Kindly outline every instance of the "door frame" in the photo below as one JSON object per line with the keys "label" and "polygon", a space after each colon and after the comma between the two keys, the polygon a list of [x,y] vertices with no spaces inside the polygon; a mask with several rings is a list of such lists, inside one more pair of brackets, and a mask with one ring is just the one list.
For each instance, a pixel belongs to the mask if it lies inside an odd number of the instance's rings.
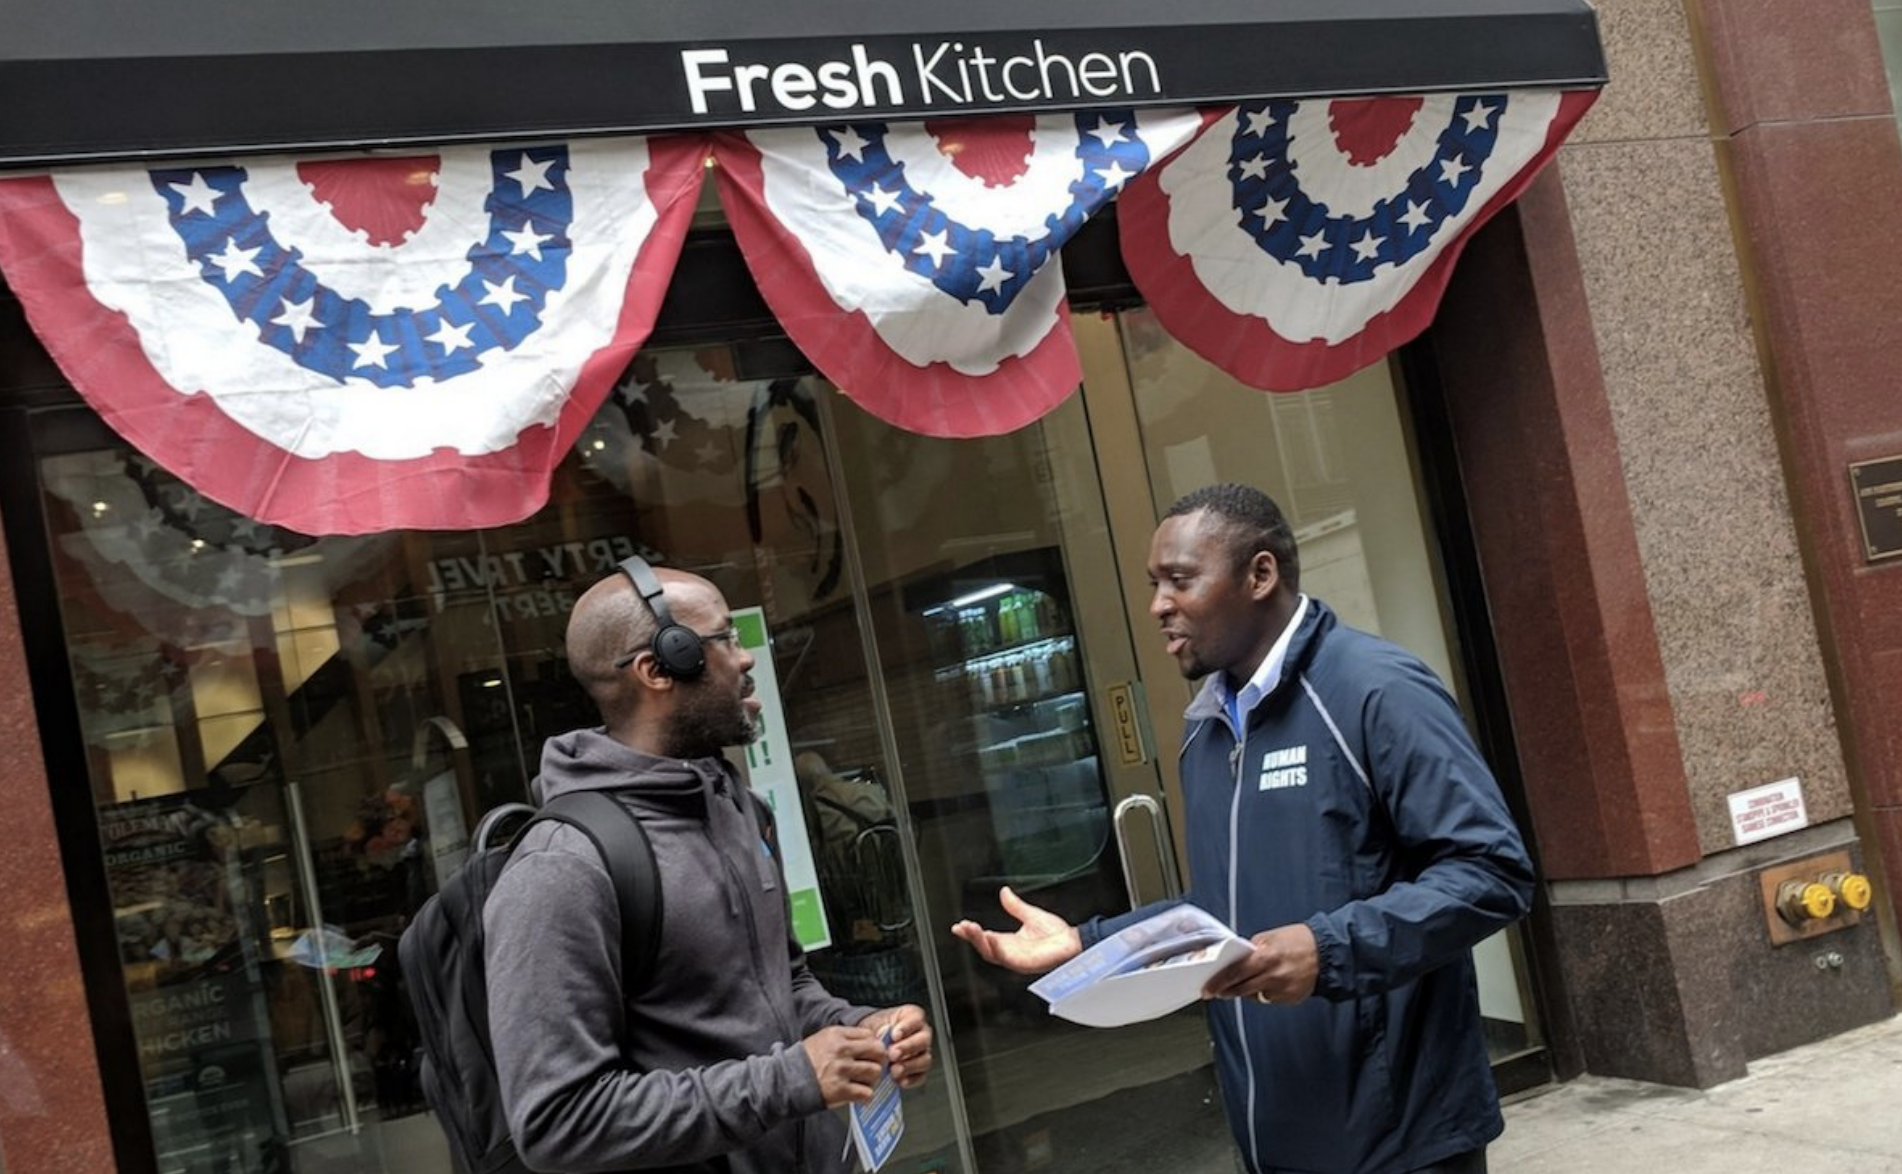
{"label": "door frame", "polygon": [[[1444,588],[1455,655],[1464,679],[1467,717],[1482,755],[1493,770],[1508,808],[1521,831],[1537,875],[1543,875],[1495,636],[1443,382],[1430,331],[1395,352],[1404,423],[1409,429],[1422,498]],[[1572,1074],[1554,1041],[1572,1038],[1548,891],[1543,883],[1535,885],[1532,908],[1518,924],[1521,994],[1535,1010],[1539,1026],[1534,1050],[1493,1065],[1495,1080],[1502,1095],[1544,1085]]]}
{"label": "door frame", "polygon": [[114,912],[106,882],[105,858],[59,599],[59,587],[39,488],[38,461],[47,454],[81,448],[108,432],[103,422],[70,391],[64,396],[23,396],[0,407],[0,510],[46,776],[51,783],[51,805],[103,1104],[118,1174],[157,1174],[157,1158],[129,995],[124,984]]}
{"label": "door frame", "polygon": [[[1415,486],[1425,517],[1425,537],[1445,614],[1444,627],[1475,741],[1492,770],[1537,867],[1530,814],[1460,468],[1430,335],[1397,351],[1392,359],[1401,427],[1415,467]],[[1168,503],[1154,501],[1134,395],[1119,336],[1114,361],[1101,349],[1088,345],[1087,334],[1094,324],[1079,318],[1073,322],[1084,367],[1083,398],[1101,481],[1140,681],[1146,682],[1151,746],[1162,772],[1176,858],[1185,888],[1187,853],[1179,763],[1171,748],[1180,745],[1185,729],[1183,711],[1193,691],[1186,683],[1179,695],[1168,684],[1181,680],[1177,664],[1141,625],[1150,603],[1146,577],[1134,571],[1145,558],[1147,537]],[[1544,886],[1537,886],[1532,910],[1509,938],[1522,1005],[1527,1008],[1528,1048],[1493,1063],[1495,1080],[1504,1094],[1550,1083],[1560,1074],[1551,1037],[1564,1006],[1548,899]],[[1104,328],[1121,336],[1113,311],[1141,303],[1131,288],[1125,297],[1112,284],[1097,287],[1101,305],[1072,308],[1105,310]],[[1126,470],[1110,477],[1108,468]]]}

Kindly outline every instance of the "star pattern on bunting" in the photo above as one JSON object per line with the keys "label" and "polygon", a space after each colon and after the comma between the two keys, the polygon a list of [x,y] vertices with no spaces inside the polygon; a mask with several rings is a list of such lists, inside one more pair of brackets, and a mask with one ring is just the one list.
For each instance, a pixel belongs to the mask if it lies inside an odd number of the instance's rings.
{"label": "star pattern on bunting", "polygon": [[1377,201],[1364,213],[1335,212],[1303,181],[1290,124],[1299,103],[1291,101],[1271,101],[1238,107],[1232,119],[1229,173],[1233,204],[1242,226],[1265,254],[1300,266],[1311,277],[1348,284],[1369,281],[1381,267],[1400,264],[1429,246],[1440,224],[1461,212],[1497,141],[1498,118],[1510,105],[1507,95],[1459,95],[1448,123],[1437,132],[1430,161],[1412,173],[1397,194]]}
{"label": "star pattern on bunting", "polygon": [[474,324],[454,325],[445,319],[439,326],[436,332],[428,336],[428,340],[442,347],[445,354],[453,353],[457,350],[474,346],[469,336]]}
{"label": "star pattern on bunting", "polygon": [[[150,172],[151,187],[166,200],[168,222],[213,289],[220,291],[234,314],[257,325],[260,340],[309,369],[336,379],[352,376],[390,387],[407,385],[420,375],[442,380],[476,369],[491,349],[512,349],[539,328],[549,294],[564,287],[572,245],[567,236],[574,201],[566,185],[568,150],[560,146],[490,152],[493,192],[488,202],[487,241],[471,250],[460,279],[443,285],[434,304],[376,310],[360,297],[344,297],[304,265],[300,251],[277,240],[267,217],[250,205],[246,170],[239,165]],[[477,312],[481,307],[496,307],[502,314]]]}
{"label": "star pattern on bunting", "polygon": [[[447,145],[400,156],[384,152],[277,153],[207,162],[70,167],[0,180],[0,262],[38,329],[85,342],[85,365],[68,369],[72,385],[131,445],[172,471],[197,494],[171,505],[184,523],[209,500],[263,523],[313,535],[486,528],[519,522],[547,502],[551,476],[652,329],[707,175],[705,139],[602,136],[567,142]],[[128,542],[139,512],[101,506]]]}
{"label": "star pattern on bunting", "polygon": [[229,239],[221,252],[207,257],[208,264],[222,270],[222,280],[228,284],[242,276],[261,277],[262,273],[256,263],[257,256],[262,251],[261,247],[241,250],[234,239]]}
{"label": "star pattern on bunting", "polygon": [[1180,343],[1246,386],[1279,393],[1323,386],[1364,369],[1429,326],[1461,250],[1474,232],[1532,182],[1597,96],[1595,91],[1527,88],[1508,91],[1249,101],[1206,116],[1206,131],[1123,194],[1117,226],[1128,271],[1162,326]]}
{"label": "star pattern on bunting", "polygon": [[1082,174],[1072,189],[1072,206],[1055,214],[1049,235],[1001,237],[981,226],[962,224],[939,209],[931,193],[912,188],[903,163],[887,149],[892,124],[876,123],[823,128],[817,132],[826,145],[830,170],[853,201],[858,214],[875,226],[886,250],[904,257],[908,267],[954,297],[1000,314],[1056,254],[1049,241],[1067,239],[1090,213],[1151,164],[1151,157],[1131,115],[1118,110],[1072,115],[1076,136],[1074,155]]}
{"label": "star pattern on bunting", "polygon": [[282,313],[269,321],[274,325],[282,326],[291,332],[296,343],[301,344],[307,331],[311,329],[322,329],[326,324],[317,320],[312,308],[315,298],[298,301],[286,299],[282,302]]}
{"label": "star pattern on bunting", "polygon": [[535,231],[532,220],[527,220],[517,231],[503,231],[501,235],[511,243],[511,255],[527,255],[538,261],[542,259],[541,245],[554,239],[554,234],[543,234]]}
{"label": "star pattern on bunting", "polygon": [[541,190],[555,191],[555,183],[549,179],[549,172],[557,160],[550,158],[537,159],[524,152],[516,169],[506,173],[506,177],[517,182],[521,195],[524,199]]}
{"label": "star pattern on bunting", "polygon": [[354,367],[366,367],[387,368],[387,356],[401,348],[394,345],[386,343],[377,334],[372,333],[365,341],[346,344],[356,356]]}
{"label": "star pattern on bunting", "polygon": [[202,173],[193,172],[189,183],[174,183],[169,186],[182,198],[182,214],[213,214],[217,200],[221,193],[204,179]]}

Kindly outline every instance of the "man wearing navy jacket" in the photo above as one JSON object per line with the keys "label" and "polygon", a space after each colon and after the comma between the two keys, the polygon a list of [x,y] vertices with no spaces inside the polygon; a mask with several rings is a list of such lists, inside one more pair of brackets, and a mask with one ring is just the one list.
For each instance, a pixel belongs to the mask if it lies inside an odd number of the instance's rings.
{"label": "man wearing navy jacket", "polygon": [[[1226,1108],[1245,1167],[1255,1174],[1470,1174],[1485,1171],[1485,1147],[1504,1129],[1480,1023],[1471,946],[1525,915],[1535,880],[1521,837],[1445,686],[1420,660],[1394,644],[1345,626],[1323,603],[1300,593],[1298,556],[1291,529],[1272,499],[1249,486],[1217,485],[1189,494],[1172,507],[1154,535],[1148,563],[1153,614],[1185,677],[1205,682],[1190,705],[1181,756],[1192,900],[1253,941],[1253,953],[1215,976],[1204,991]],[[1000,899],[1020,926],[1007,934],[960,922],[953,930],[989,961],[1029,974],[1044,971],[1164,906],[1072,925],[1004,890]]]}

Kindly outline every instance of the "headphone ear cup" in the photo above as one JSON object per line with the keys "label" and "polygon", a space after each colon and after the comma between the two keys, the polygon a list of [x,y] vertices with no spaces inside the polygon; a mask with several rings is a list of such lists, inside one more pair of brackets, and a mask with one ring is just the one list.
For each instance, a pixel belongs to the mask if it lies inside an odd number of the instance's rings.
{"label": "headphone ear cup", "polygon": [[687,627],[676,624],[668,624],[657,630],[653,642],[653,650],[658,661],[673,678],[683,680],[690,680],[702,675],[706,666],[705,650],[700,636]]}

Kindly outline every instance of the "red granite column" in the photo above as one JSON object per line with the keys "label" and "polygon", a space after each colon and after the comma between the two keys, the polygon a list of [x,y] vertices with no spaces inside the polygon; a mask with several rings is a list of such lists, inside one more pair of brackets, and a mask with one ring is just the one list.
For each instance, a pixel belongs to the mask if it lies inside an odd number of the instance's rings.
{"label": "red granite column", "polygon": [[1433,327],[1432,340],[1482,572],[1530,818],[1549,903],[1528,925],[1537,952],[1547,961],[1538,1007],[1561,1076],[1588,1070],[1698,1086],[1743,1073],[1735,1048],[1714,1047],[1685,1005],[1670,931],[1655,901],[1552,901],[1558,886],[1661,876],[1697,863],[1701,854],[1679,734],[1586,290],[1560,176],[1553,170],[1536,181],[1514,206],[1482,230],[1463,255]]}
{"label": "red granite column", "polygon": [[0,851],[0,985],[0,1148],[6,1171],[21,1174],[58,1171],[110,1172],[114,1159],[44,767],[4,537],[0,533],[0,745],[6,746],[6,769],[0,771],[0,809],[7,813],[7,847]]}
{"label": "red granite column", "polygon": [[1902,875],[1902,614],[1902,558],[1872,562],[1866,556],[1848,471],[1853,462],[1902,456],[1902,410],[1896,394],[1902,359],[1902,222],[1884,209],[1902,184],[1902,156],[1870,5],[1864,0],[1815,0],[1793,10],[1775,0],[1698,0],[1689,7],[1701,22],[1721,157],[1727,163],[1740,230],[1739,245],[1779,424],[1796,519],[1819,614],[1838,718],[1870,865],[1885,876],[1891,898]]}
{"label": "red granite column", "polygon": [[1434,337],[1485,581],[1542,868],[1548,880],[1658,875],[1700,858],[1676,730],[1615,437],[1559,177],[1550,170],[1468,248],[1434,325]]}

